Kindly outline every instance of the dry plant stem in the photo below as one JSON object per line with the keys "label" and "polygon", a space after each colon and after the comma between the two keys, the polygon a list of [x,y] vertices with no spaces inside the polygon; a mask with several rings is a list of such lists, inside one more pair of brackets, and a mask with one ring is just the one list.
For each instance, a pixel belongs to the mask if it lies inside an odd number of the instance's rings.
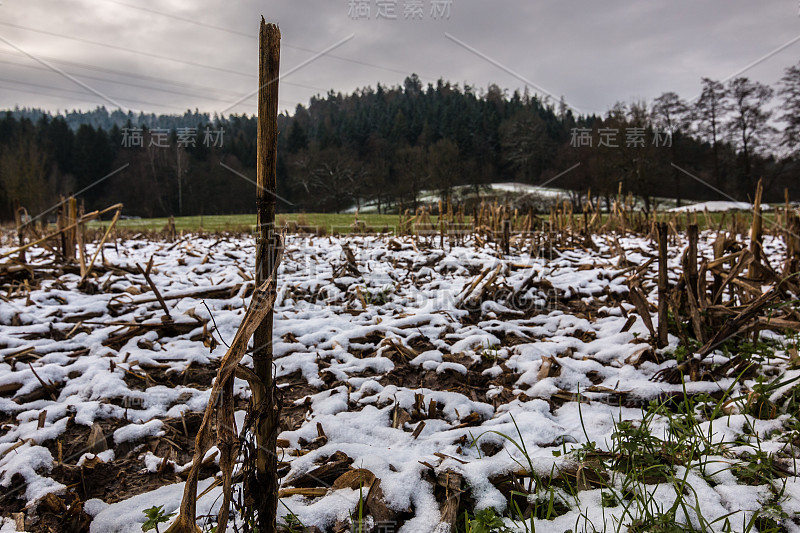
{"label": "dry plant stem", "polygon": [[195,521],[197,490],[200,468],[204,455],[213,444],[212,419],[217,400],[222,395],[225,384],[233,379],[239,363],[246,352],[249,340],[266,315],[271,311],[276,297],[271,276],[254,292],[252,300],[228,351],[222,360],[196,439],[192,466],[186,484],[178,518],[174,524],[166,531],[170,533],[195,533],[200,531]]}
{"label": "dry plant stem", "polygon": [[91,272],[96,259],[103,247],[106,241],[113,230],[120,216],[122,207],[120,206],[115,213],[113,218],[109,226],[97,247],[93,255],[90,260],[85,272],[81,277],[81,284]]}
{"label": "dry plant stem", "polygon": [[137,264],[138,268],[153,291],[163,311],[164,311],[166,320],[171,322],[172,318],[167,305],[157,287],[150,277],[150,273],[153,265],[153,258],[152,256],[145,270],[141,265]]}
{"label": "dry plant stem", "polygon": [[438,476],[437,483],[445,489],[445,499],[440,512],[440,523],[437,530],[446,531],[455,531],[458,509],[460,501],[462,478],[460,474],[449,471],[443,473]]}
{"label": "dry plant stem", "polygon": [[740,331],[753,319],[760,310],[779,294],[775,286],[758,298],[754,300],[739,314],[735,318],[728,320],[725,324],[697,353],[701,359],[705,357],[726,340]]}
{"label": "dry plant stem", "polygon": [[220,469],[222,473],[222,480],[223,488],[222,492],[223,500],[219,511],[217,531],[227,531],[227,525],[232,493],[232,473],[239,450],[238,436],[236,432],[234,414],[233,379],[229,379],[224,385],[217,414],[217,446],[220,451]]}
{"label": "dry plant stem", "polygon": [[48,240],[58,237],[62,233],[73,229],[80,225],[95,219],[104,214],[116,209],[120,209],[124,206],[121,204],[116,204],[100,211],[96,211],[87,214],[64,228],[60,228],[55,232],[38,239],[4,254],[0,255],[0,259],[19,253],[32,247],[43,243]]}

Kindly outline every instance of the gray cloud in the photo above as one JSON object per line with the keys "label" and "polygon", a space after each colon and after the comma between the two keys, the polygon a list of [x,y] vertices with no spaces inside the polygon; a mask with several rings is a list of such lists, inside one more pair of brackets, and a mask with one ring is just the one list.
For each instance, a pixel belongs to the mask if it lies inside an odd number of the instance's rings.
{"label": "gray cloud", "polygon": [[[283,37],[282,68],[285,72],[352,33],[357,38],[286,78],[281,86],[281,109],[289,109],[329,90],[347,92],[368,85],[401,83],[406,74],[417,72],[425,83],[441,78],[483,88],[493,82],[512,91],[525,87],[521,81],[444,37],[445,31],[581,109],[602,113],[617,101],[652,98],[672,89],[688,99],[697,94],[701,77],[724,78],[799,35],[800,22],[795,1],[773,1],[756,4],[746,0],[679,0],[668,2],[594,1],[453,0],[449,20],[433,20],[429,13],[431,0],[426,0],[423,21],[402,20],[403,0],[397,0],[399,20],[375,20],[375,0],[370,21],[348,18],[348,0],[306,0],[253,2],[118,0],[171,15],[171,17],[102,0],[5,0],[0,9],[0,35],[32,54],[40,56],[128,108],[169,114],[197,108],[203,111],[221,110],[256,88],[257,33],[260,16],[280,24]],[[109,103],[0,42],[0,108],[17,105],[57,109],[88,108]],[[800,56],[800,41],[746,72],[749,77],[772,85]],[[254,113],[256,105],[255,97],[233,108],[233,112]]]}

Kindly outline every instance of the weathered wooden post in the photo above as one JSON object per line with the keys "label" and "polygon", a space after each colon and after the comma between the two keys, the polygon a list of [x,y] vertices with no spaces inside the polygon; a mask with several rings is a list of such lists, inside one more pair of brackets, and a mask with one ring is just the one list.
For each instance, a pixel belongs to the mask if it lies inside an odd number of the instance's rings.
{"label": "weathered wooden post", "polygon": [[697,223],[688,225],[688,241],[687,262],[687,274],[689,285],[689,289],[696,298],[698,295],[698,252],[699,230]]}
{"label": "weathered wooden post", "polygon": [[58,233],[58,245],[60,260],[64,260],[66,256],[66,237],[64,229],[67,226],[66,221],[66,201],[62,195],[61,197],[61,201],[58,207],[56,225]]}
{"label": "weathered wooden post", "polygon": [[701,294],[700,293],[700,277],[698,271],[698,252],[699,230],[697,223],[688,225],[688,246],[686,254],[685,279],[687,286],[687,294],[692,327],[696,338],[702,345],[706,342],[699,310]]}
{"label": "weathered wooden post", "polygon": [[[256,286],[262,284],[269,278],[277,259],[277,241],[275,231],[277,144],[278,85],[280,54],[280,31],[277,25],[266,23],[262,17],[260,29],[258,116],[257,162],[257,201]],[[277,457],[275,452],[280,408],[275,392],[272,374],[273,311],[270,311],[255,332],[253,357],[254,371],[260,382],[252,389],[252,407],[258,414],[255,424],[257,445],[255,470],[246,486],[247,499],[252,502],[253,509],[257,514],[258,532],[271,533],[275,531],[278,499]]]}
{"label": "weathered wooden post", "polygon": [[[18,243],[19,247],[24,246],[24,233],[23,218],[24,208],[20,206],[18,200],[14,200],[14,204],[15,224],[17,232]],[[19,262],[25,264],[26,260],[25,250],[21,250],[19,256]]]}
{"label": "weathered wooden post", "polygon": [[67,226],[71,228],[66,233],[65,259],[68,261],[74,260],[76,256],[76,252],[78,229],[76,225],[78,217],[77,201],[74,196],[70,196],[67,202]]}
{"label": "weathered wooden post", "polygon": [[445,237],[444,226],[444,219],[443,202],[440,197],[439,202],[438,222],[440,235],[440,247],[443,251],[445,249],[444,242]]}
{"label": "weathered wooden post", "polygon": [[750,234],[750,250],[753,255],[754,259],[749,268],[749,277],[755,279],[760,277],[763,269],[762,264],[762,258],[763,225],[761,205],[763,193],[763,184],[761,179],[759,179],[754,201],[753,214],[753,219]]}
{"label": "weathered wooden post", "polygon": [[668,227],[665,222],[658,223],[659,247],[659,258],[658,262],[659,266],[658,279],[658,348],[665,348],[668,344],[668,262]]}
{"label": "weathered wooden post", "polygon": [[[85,224],[78,224],[75,229],[75,232],[78,250],[81,279],[85,279],[87,271],[86,268],[86,252],[85,248],[86,236],[86,229]],[[85,213],[84,202],[81,201],[76,221],[82,219]]]}
{"label": "weathered wooden post", "polygon": [[511,223],[508,217],[508,214],[506,213],[503,219],[503,251],[506,256],[510,255],[510,243]]}
{"label": "weathered wooden post", "polygon": [[167,237],[169,242],[174,242],[176,237],[176,230],[174,217],[171,215],[168,220],[167,227]]}

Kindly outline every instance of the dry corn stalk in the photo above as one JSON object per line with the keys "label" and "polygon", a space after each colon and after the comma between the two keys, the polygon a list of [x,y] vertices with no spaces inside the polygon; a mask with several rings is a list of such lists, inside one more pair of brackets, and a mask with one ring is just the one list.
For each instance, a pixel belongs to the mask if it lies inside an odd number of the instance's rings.
{"label": "dry corn stalk", "polygon": [[223,358],[196,438],[192,465],[185,487],[178,518],[166,533],[196,533],[201,531],[195,521],[198,479],[203,458],[214,442],[212,431],[212,418],[217,405],[217,425],[220,431],[217,437],[218,447],[224,453],[220,460],[220,465],[223,470],[223,505],[220,511],[218,530],[224,531],[227,520],[230,497],[231,476],[235,455],[236,446],[232,446],[231,439],[232,429],[235,424],[233,416],[233,390],[231,386],[235,373],[242,358],[246,352],[249,340],[266,315],[271,311],[277,294],[271,286],[280,258],[278,258],[271,276],[255,290],[250,304],[227,353]]}

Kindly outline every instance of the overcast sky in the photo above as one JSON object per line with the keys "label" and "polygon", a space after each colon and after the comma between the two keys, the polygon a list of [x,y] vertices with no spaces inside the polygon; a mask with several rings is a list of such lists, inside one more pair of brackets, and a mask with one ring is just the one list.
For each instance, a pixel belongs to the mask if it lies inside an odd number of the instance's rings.
{"label": "overcast sky", "polygon": [[[331,89],[345,93],[370,84],[399,85],[408,74],[417,73],[425,85],[440,78],[484,88],[491,82],[513,91],[530,83],[566,101],[580,111],[605,113],[616,101],[649,100],[668,90],[690,99],[698,94],[701,76],[724,80],[782,46],[786,47],[747,70],[747,77],[774,85],[787,67],[800,62],[800,23],[798,0],[627,0],[451,0],[259,0],[2,0],[0,7],[0,108],[27,106],[53,110],[92,109],[98,105],[159,113],[180,113],[189,108],[208,112],[255,113],[256,97],[233,104],[257,88],[257,36],[260,17],[279,24],[282,32],[282,73],[308,62],[281,81],[280,108],[285,111]],[[394,4],[395,19],[378,16],[380,2]],[[334,51],[320,57],[317,53],[345,40]],[[352,4],[363,4],[358,12]]]}

